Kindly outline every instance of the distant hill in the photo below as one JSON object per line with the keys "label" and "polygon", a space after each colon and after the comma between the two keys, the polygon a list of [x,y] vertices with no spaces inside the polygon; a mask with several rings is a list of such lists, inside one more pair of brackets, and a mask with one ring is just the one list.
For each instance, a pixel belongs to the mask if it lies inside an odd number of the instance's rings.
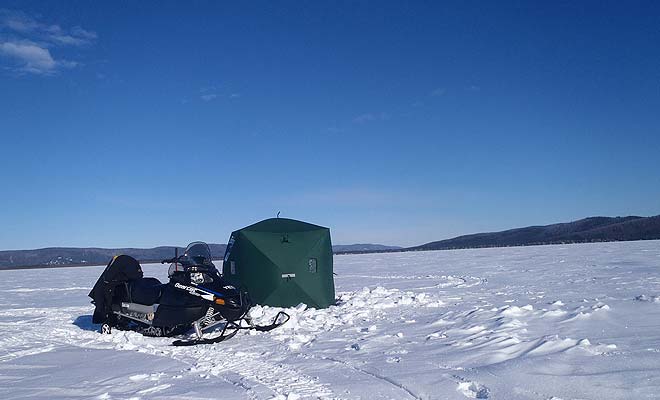
{"label": "distant hill", "polygon": [[502,231],[498,232],[482,233],[460,236],[455,238],[432,242],[419,246],[412,247],[404,250],[437,250],[469,248],[532,245],[548,244],[611,241],[645,240],[660,239],[660,215],[651,217],[630,216],[626,217],[591,217],[572,222],[555,224],[543,226],[533,226]]}
{"label": "distant hill", "polygon": [[371,252],[375,252],[393,250],[399,250],[403,247],[395,246],[391,246],[376,244],[353,244],[349,245],[333,245],[333,253],[350,253]]}
{"label": "distant hill", "polygon": [[[18,250],[0,251],[0,269],[6,269],[22,267],[47,267],[85,265],[106,265],[114,255],[123,254],[130,255],[143,263],[156,262],[173,257],[174,253],[174,246],[161,246],[147,249],[135,248],[80,248],[58,247],[29,250]],[[353,244],[351,245],[337,245],[332,247],[335,253],[358,252],[370,252],[400,249],[400,247],[371,244]],[[209,244],[213,258],[217,260],[223,259],[226,248],[226,244]],[[179,247],[179,255],[183,252],[184,248]]]}
{"label": "distant hill", "polygon": [[[572,243],[660,239],[660,215],[651,217],[630,216],[626,217],[593,217],[571,222],[540,226],[533,226],[496,232],[482,233],[460,236],[455,238],[431,242],[418,246],[406,248],[373,244],[333,245],[333,253],[364,253],[454,249]],[[142,263],[157,262],[172,257],[174,253],[174,246],[162,246],[148,249],[130,248],[109,249],[101,248],[48,248],[32,250],[18,250],[0,251],[0,269],[7,269],[23,267],[37,267],[87,265],[106,265],[113,255],[124,254],[133,256]],[[222,259],[226,248],[226,244],[209,244],[214,259],[218,260]],[[181,253],[184,248],[178,248]]]}
{"label": "distant hill", "polygon": [[[107,264],[114,255],[127,254],[137,259],[142,263],[157,262],[174,256],[174,246],[161,246],[147,249],[133,248],[119,248],[115,249],[97,248],[69,248],[59,247],[30,250],[18,250],[0,251],[0,269],[23,267],[35,267],[83,265],[100,265]],[[226,245],[222,244],[209,244],[213,258],[220,259],[224,256]],[[184,248],[179,248],[179,255],[183,252]]]}

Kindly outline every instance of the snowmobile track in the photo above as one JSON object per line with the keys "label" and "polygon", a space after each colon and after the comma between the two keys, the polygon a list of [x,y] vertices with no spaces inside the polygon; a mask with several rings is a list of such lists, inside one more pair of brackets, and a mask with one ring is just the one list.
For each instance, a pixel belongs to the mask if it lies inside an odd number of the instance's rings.
{"label": "snowmobile track", "polygon": [[283,364],[273,364],[265,360],[266,356],[262,354],[236,351],[229,357],[219,349],[214,347],[208,350],[210,354],[216,353],[216,358],[208,361],[198,361],[191,370],[195,372],[206,372],[216,376],[222,375],[229,371],[238,374],[246,381],[250,381],[262,385],[277,394],[293,393],[305,397],[335,398],[328,385],[316,382],[315,379]]}
{"label": "snowmobile track", "polygon": [[379,381],[383,383],[388,384],[406,393],[410,397],[418,400],[422,400],[422,398],[414,393],[414,392],[404,385],[388,377],[372,372],[363,369],[350,364],[349,362],[332,357],[326,356],[317,356],[308,353],[303,356],[311,358],[326,360],[335,363],[345,366],[352,370],[368,376]]}

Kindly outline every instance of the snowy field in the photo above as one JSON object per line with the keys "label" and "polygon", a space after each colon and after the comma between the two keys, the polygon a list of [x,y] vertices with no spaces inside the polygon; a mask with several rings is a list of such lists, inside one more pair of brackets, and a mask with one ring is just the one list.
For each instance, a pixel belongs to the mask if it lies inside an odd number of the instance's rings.
{"label": "snowy field", "polygon": [[[0,271],[0,398],[197,399],[466,399],[660,399],[660,241],[637,242],[363,255],[334,256],[338,305],[325,310],[291,309],[292,319],[284,326],[269,333],[241,332],[225,343],[192,347],[170,347],[171,339],[143,337],[136,333],[116,331],[103,336],[91,322],[92,307],[87,294],[103,267]],[[165,280],[167,266],[146,265],[144,274]],[[273,308],[255,308],[251,315],[266,322],[278,311]]]}

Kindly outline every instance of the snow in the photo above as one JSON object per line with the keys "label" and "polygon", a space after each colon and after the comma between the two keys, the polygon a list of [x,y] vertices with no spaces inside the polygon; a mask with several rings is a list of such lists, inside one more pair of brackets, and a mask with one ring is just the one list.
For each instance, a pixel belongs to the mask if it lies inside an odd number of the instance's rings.
{"label": "snow", "polygon": [[[103,336],[91,322],[93,307],[86,296],[103,267],[87,267],[0,271],[0,398],[195,399],[438,399],[640,399],[660,397],[660,241],[335,256],[337,305],[320,311],[302,305],[288,310],[292,320],[270,333],[241,332],[225,343],[191,347],[173,347],[169,338],[147,338],[135,333],[117,331]],[[257,322],[268,323],[280,309],[256,306],[250,313]],[[145,274],[165,280],[166,268],[160,265],[144,265]]]}

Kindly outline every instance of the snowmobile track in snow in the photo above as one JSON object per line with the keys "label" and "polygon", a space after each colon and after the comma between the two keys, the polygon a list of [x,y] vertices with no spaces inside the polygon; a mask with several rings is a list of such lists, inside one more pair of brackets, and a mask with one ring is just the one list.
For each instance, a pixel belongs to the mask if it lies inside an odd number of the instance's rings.
{"label": "snowmobile track in snow", "polygon": [[421,400],[422,398],[417,395],[411,390],[404,385],[392,379],[382,375],[372,372],[366,370],[355,366],[346,361],[327,356],[322,356],[320,357],[307,354],[313,358],[327,360],[345,366],[352,370],[368,376],[386,384],[391,385],[399,389],[404,392],[410,397],[414,399]]}
{"label": "snowmobile track in snow", "polygon": [[[328,398],[333,397],[333,392],[327,385],[318,383],[312,378],[286,365],[269,363],[262,354],[238,351],[232,353],[230,357],[219,357],[212,361],[198,361],[190,371],[195,372],[206,372],[215,376],[222,375],[229,371],[238,374],[245,380],[265,386],[276,394],[291,393],[302,396],[322,398]],[[213,348],[208,351],[222,354],[223,349]]]}

